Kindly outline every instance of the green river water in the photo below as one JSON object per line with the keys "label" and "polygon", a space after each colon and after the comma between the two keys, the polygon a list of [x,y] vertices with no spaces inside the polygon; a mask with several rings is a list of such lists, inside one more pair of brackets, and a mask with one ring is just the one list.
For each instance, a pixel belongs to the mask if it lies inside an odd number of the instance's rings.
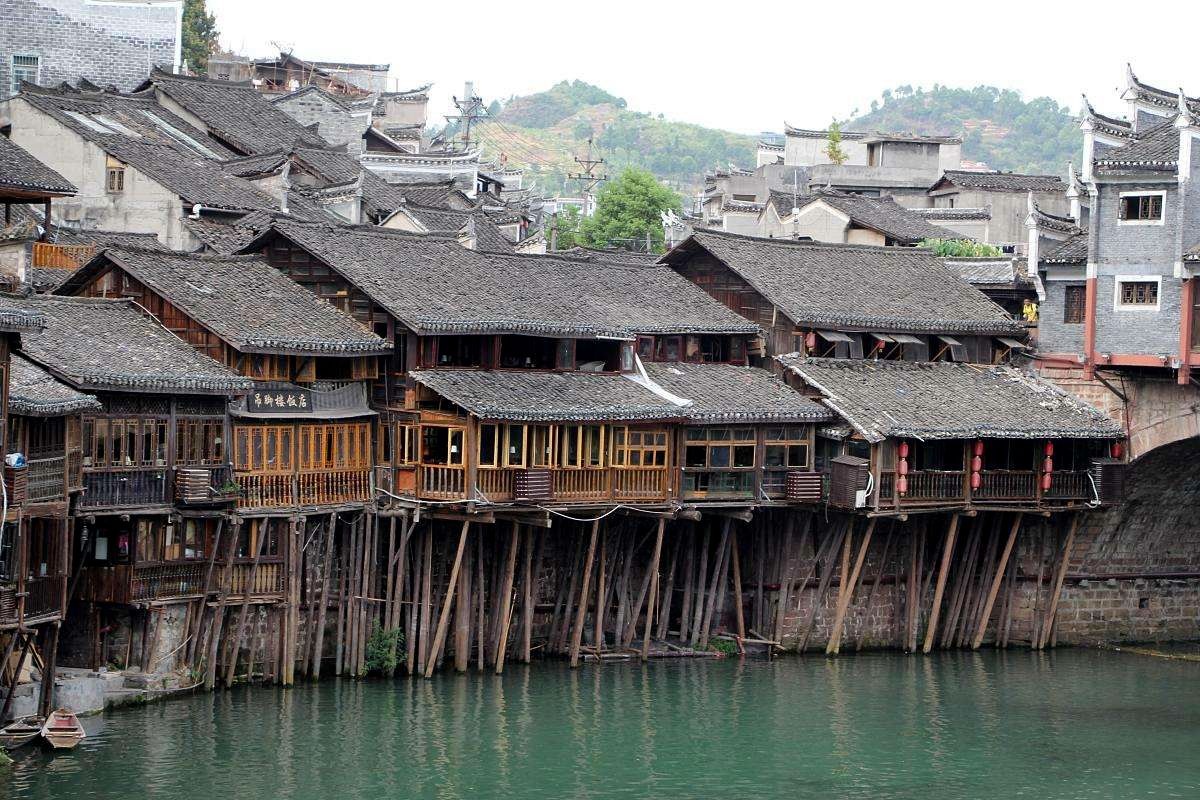
{"label": "green river water", "polygon": [[10,778],[0,778],[0,797],[61,799],[234,798],[758,798],[1200,798],[1200,664],[1110,652],[1063,650],[1040,654],[1019,651],[908,657],[896,654],[825,657],[588,665],[572,672],[562,664],[510,665],[504,676],[442,675],[432,680],[330,681],[290,689],[243,688],[117,711],[87,720],[88,739],[72,753],[53,756],[29,747],[18,753]]}

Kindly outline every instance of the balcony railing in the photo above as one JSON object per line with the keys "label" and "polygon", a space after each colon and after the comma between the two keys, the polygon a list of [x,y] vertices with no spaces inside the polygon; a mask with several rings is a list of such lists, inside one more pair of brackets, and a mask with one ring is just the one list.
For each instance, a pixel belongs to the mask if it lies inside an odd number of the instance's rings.
{"label": "balcony railing", "polygon": [[558,502],[569,501],[603,501],[610,498],[610,480],[609,469],[553,469],[553,499]]}
{"label": "balcony railing", "polygon": [[[271,596],[283,594],[285,587],[285,573],[283,559],[279,557],[271,557],[270,559],[264,558],[255,569],[253,563],[238,562],[233,565],[231,576],[230,593],[231,597],[245,597],[249,586],[249,596]],[[214,581],[221,572],[219,568],[214,571]],[[252,584],[249,583],[252,571],[254,580]]]}
{"label": "balcony railing", "polygon": [[50,502],[64,499],[66,492],[66,474],[67,460],[65,456],[32,459],[27,462],[27,501],[32,502]]}
{"label": "balcony railing", "polygon": [[371,499],[370,470],[332,470],[328,471],[307,471],[296,474],[288,473],[270,474],[239,472],[234,474],[234,480],[238,487],[238,508],[261,508],[340,504],[366,502]]}
{"label": "balcony railing", "polygon": [[204,583],[208,567],[206,561],[194,561],[134,566],[130,596],[134,602],[195,596],[204,596],[206,589]]}
{"label": "balcony railing", "polygon": [[136,470],[98,471],[85,471],[83,479],[84,493],[80,501],[80,507],[89,509],[159,505],[167,505],[170,501],[167,470],[156,468]]}
{"label": "balcony railing", "polygon": [[1051,484],[1049,489],[1044,492],[1044,498],[1055,500],[1091,500],[1094,496],[1089,472],[1085,470],[1079,471],[1056,471],[1051,474]]}
{"label": "balcony railing", "polygon": [[666,500],[669,483],[669,471],[664,468],[624,468],[612,470],[614,475],[613,488],[613,499],[625,501],[645,501],[650,502]]}
{"label": "balcony railing", "polygon": [[513,500],[513,483],[515,470],[509,469],[480,469],[477,474],[477,485],[480,493],[488,502],[507,502]]}
{"label": "balcony railing", "polygon": [[[899,503],[936,503],[966,500],[965,482],[965,473],[961,471],[914,471],[907,475],[907,491],[899,497]],[[896,500],[896,474],[891,471],[881,473],[878,494],[880,501],[892,502]]]}
{"label": "balcony railing", "polygon": [[465,469],[461,466],[421,465],[419,469],[419,479],[418,492],[422,498],[449,500],[465,499]]}
{"label": "balcony railing", "polygon": [[972,491],[972,497],[977,500],[1008,501],[1027,501],[1037,499],[1037,473],[1033,471],[983,470],[980,475],[980,487]]}

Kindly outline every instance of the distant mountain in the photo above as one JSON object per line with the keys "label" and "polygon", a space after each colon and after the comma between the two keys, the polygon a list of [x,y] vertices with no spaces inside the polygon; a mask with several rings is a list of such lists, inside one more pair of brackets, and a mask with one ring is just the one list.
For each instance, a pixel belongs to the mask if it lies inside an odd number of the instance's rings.
{"label": "distant mountain", "polygon": [[[593,154],[607,162],[596,171],[613,176],[626,166],[646,168],[680,192],[691,193],[702,187],[704,172],[731,166],[754,168],[757,137],[670,120],[662,116],[630,110],[625,100],[589,83],[564,80],[545,91],[491,104],[488,118],[473,132],[483,144],[485,158],[521,165],[543,194],[578,192],[578,183],[567,179],[568,174],[580,170],[574,159],[586,155],[588,137],[593,137]],[[1082,139],[1072,112],[1045,96],[1026,101],[1016,92],[983,85],[970,90],[935,86],[930,91],[905,85],[883,93],[866,114],[855,114],[843,122],[843,129],[964,135],[963,158],[986,163],[992,169],[1064,175],[1066,161],[1079,158]]]}
{"label": "distant mountain", "polygon": [[972,89],[956,89],[936,85],[930,90],[903,86],[883,92],[881,101],[873,101],[870,111],[845,121],[844,129],[929,134],[963,134],[963,158],[983,162],[993,169],[1063,175],[1067,161],[1074,159],[1078,167],[1082,146],[1082,137],[1073,113],[1046,96],[1025,101],[1018,92],[987,86],[978,86]]}
{"label": "distant mountain", "polygon": [[578,192],[577,183],[568,181],[566,176],[580,168],[573,158],[586,156],[588,137],[593,137],[593,154],[606,160],[596,171],[613,176],[626,166],[637,166],[650,171],[679,191],[690,192],[700,188],[705,170],[754,164],[756,137],[666,120],[662,116],[628,110],[626,101],[584,81],[562,82],[541,93],[513,98],[490,109],[492,116],[480,125],[478,136],[484,147],[485,157],[523,166],[542,191],[549,194]]}

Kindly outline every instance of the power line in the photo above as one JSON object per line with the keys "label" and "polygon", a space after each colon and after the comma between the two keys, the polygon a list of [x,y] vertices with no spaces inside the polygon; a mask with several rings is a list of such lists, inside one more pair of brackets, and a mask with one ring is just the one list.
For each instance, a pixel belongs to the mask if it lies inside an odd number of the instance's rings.
{"label": "power line", "polygon": [[568,173],[568,179],[580,181],[582,186],[583,206],[583,216],[588,216],[589,203],[591,192],[599,183],[608,180],[608,174],[597,175],[595,171],[597,167],[606,163],[603,158],[593,158],[593,138],[589,135],[587,156],[581,159],[577,155],[574,160],[583,168],[581,172]]}
{"label": "power line", "polygon": [[468,81],[465,85],[465,97],[461,100],[456,97],[452,97],[453,102],[459,113],[455,115],[448,115],[444,117],[448,123],[459,122],[463,123],[461,132],[463,151],[467,152],[471,150],[473,144],[478,144],[471,139],[471,129],[476,120],[484,119],[487,115],[483,105],[482,100],[475,92],[473,82]]}

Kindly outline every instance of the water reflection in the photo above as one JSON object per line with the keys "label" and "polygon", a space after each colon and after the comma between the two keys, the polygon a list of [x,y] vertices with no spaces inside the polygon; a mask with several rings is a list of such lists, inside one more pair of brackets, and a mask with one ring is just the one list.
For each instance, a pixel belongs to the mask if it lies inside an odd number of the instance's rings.
{"label": "water reflection", "polygon": [[568,670],[558,665],[509,665],[506,673],[385,682],[332,681],[285,690],[260,688],[193,697],[87,720],[89,738],[72,754],[54,757],[32,749],[19,754],[10,784],[0,784],[0,797],[39,798],[129,797],[210,798],[510,798],[739,797],[948,798],[1200,796],[1200,668],[1191,663],[1080,651],[1041,653],[938,653],[931,657],[886,655],[753,661],[622,663]]}

